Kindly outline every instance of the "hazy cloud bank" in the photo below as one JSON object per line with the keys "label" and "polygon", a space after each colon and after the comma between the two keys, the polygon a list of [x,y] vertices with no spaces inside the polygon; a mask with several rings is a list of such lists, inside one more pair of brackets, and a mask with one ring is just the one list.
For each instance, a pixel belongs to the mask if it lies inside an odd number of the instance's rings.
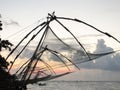
{"label": "hazy cloud bank", "polygon": [[[111,54],[100,58],[94,61],[96,62],[95,63],[91,62],[93,61],[85,63],[80,65],[81,68],[96,69],[108,70],[113,71],[120,71],[120,53],[114,53],[116,54]],[[105,42],[102,38],[100,41],[99,39],[96,47],[96,51],[95,49],[94,53],[104,52],[113,51],[113,49],[112,48],[105,45]]]}
{"label": "hazy cloud bank", "polygon": [[[94,69],[108,70],[111,71],[120,71],[120,53],[113,53],[115,54],[110,54],[102,57],[94,61],[96,62],[94,64],[92,61],[88,62],[86,62],[79,64],[80,69],[81,68]],[[103,39],[99,39],[101,40],[98,40],[98,42],[96,46],[96,51],[95,49],[94,53],[102,53],[114,51],[113,50],[111,47],[109,47],[106,45],[104,40]],[[30,58],[32,55],[34,51],[33,49],[26,49],[22,55],[21,58],[28,57],[26,58]],[[59,62],[60,61],[59,58],[58,58],[54,55],[50,54],[50,52],[47,52],[47,53],[49,60],[54,60]],[[72,53],[71,51],[72,56],[73,54],[74,60],[72,61],[77,60],[80,58],[80,55],[75,55],[78,53]],[[84,53],[81,52],[79,53],[84,55]],[[34,48],[36,47],[31,47]]]}
{"label": "hazy cloud bank", "polygon": [[9,26],[7,25],[19,26],[20,26],[18,22],[12,19],[3,17],[0,13],[0,17],[4,25]]}

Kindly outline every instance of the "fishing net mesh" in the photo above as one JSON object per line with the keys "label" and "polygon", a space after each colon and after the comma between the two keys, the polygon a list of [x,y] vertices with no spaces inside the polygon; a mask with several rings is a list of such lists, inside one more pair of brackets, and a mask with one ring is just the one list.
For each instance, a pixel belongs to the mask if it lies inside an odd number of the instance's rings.
{"label": "fishing net mesh", "polygon": [[[16,74],[19,79],[32,79],[46,77],[50,75],[53,76],[68,72],[72,72],[76,70],[76,68],[80,68],[77,65],[84,62],[90,61],[92,60],[108,54],[113,53],[113,52],[104,53],[96,54],[92,54],[87,52],[86,53],[87,49],[80,45],[84,45],[79,41],[79,43],[71,34],[71,38],[68,40],[65,35],[62,35],[66,37],[60,37],[54,32],[50,26],[45,29],[44,30],[43,34],[40,38],[39,40],[37,36],[37,41],[40,41],[36,43],[35,43],[34,49],[31,49],[30,51],[29,47],[26,47],[22,54],[19,56],[23,59],[24,56],[26,60],[25,60],[21,62],[17,62],[17,63],[17,66],[14,65],[15,74]],[[19,63],[21,63],[22,64],[18,64]],[[37,46],[37,50],[36,48]],[[20,59],[19,57],[18,59]],[[33,41],[34,43],[34,40]]]}
{"label": "fishing net mesh", "polygon": [[[35,55],[34,61],[33,61],[31,65],[32,69],[34,68],[34,69],[33,73],[30,68],[30,71],[28,72],[32,72],[33,77],[38,77],[44,75],[42,76],[47,75],[55,75],[67,72],[71,72],[75,70],[77,67],[78,69],[77,64],[79,64],[83,62],[90,61],[92,60],[100,57],[111,53],[110,51],[110,53],[106,53],[96,54],[86,53],[82,47],[77,43],[73,43],[77,41],[73,38],[72,41],[68,41],[64,38],[65,39],[61,38],[60,38],[54,33],[50,27],[46,30],[45,36],[44,34],[44,39],[41,43]],[[34,67],[34,66],[36,62],[36,66]]]}

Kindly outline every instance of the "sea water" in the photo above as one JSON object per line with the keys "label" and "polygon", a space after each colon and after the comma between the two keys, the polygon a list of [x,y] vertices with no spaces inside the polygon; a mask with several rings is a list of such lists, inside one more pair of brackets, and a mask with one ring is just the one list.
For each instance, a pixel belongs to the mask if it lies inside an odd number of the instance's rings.
{"label": "sea water", "polygon": [[46,85],[43,85],[39,86],[39,84],[31,84],[27,86],[28,88],[28,90],[120,90],[120,82],[117,82],[113,81],[115,82],[108,81],[110,82],[100,81],[95,82],[97,81],[92,82],[94,81],[90,82],[92,81],[48,81],[50,82],[46,82],[45,81]]}

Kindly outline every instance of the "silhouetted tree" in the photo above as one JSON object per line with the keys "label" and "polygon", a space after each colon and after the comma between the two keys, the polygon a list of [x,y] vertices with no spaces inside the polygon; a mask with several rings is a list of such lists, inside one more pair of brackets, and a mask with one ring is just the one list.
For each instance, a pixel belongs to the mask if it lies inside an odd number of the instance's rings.
{"label": "silhouetted tree", "polygon": [[[7,69],[9,64],[1,54],[0,55],[0,80],[4,80],[3,81],[10,78],[12,76],[5,70]],[[11,46],[12,46],[14,45],[7,40],[2,40],[0,37],[0,51],[1,53],[3,48],[10,50],[9,51],[11,50]],[[2,30],[2,22],[0,20],[0,30]]]}

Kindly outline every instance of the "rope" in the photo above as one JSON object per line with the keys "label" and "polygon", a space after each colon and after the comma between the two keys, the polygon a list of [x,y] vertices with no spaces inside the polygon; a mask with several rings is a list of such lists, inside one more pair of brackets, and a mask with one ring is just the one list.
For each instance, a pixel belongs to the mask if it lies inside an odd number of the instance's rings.
{"label": "rope", "polygon": [[55,17],[58,19],[62,19],[75,21],[81,23],[82,23],[88,26],[101,33],[107,36],[112,38],[119,43],[120,43],[120,41],[112,35],[106,32],[104,32],[97,28],[81,20],[77,19],[68,18],[62,17]]}
{"label": "rope", "polygon": [[[13,40],[14,38],[18,37],[18,35],[19,33],[19,36],[23,34],[21,33],[25,33],[27,31],[25,30],[34,25],[38,25],[39,23],[45,19],[46,18],[43,18],[39,20],[34,22],[34,23],[31,24],[22,29],[21,29],[18,31],[6,37],[5,39],[8,39],[9,37],[9,39],[13,37],[14,37]],[[16,36],[17,37],[15,37],[15,36]]]}

